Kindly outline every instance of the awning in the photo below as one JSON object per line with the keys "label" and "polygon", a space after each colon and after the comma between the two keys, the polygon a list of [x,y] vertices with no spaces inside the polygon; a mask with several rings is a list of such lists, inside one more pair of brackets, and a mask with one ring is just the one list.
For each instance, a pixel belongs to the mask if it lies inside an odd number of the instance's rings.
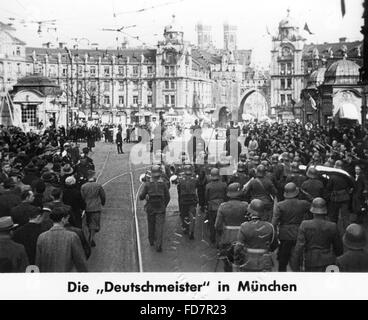
{"label": "awning", "polygon": [[340,107],[334,109],[333,116],[336,116],[338,112],[339,113],[339,117],[342,118],[354,120],[361,121],[359,113],[355,105],[351,103],[344,103],[340,105]]}
{"label": "awning", "polygon": [[79,111],[78,113],[78,117],[81,118],[86,118],[85,114],[83,113],[85,112]]}

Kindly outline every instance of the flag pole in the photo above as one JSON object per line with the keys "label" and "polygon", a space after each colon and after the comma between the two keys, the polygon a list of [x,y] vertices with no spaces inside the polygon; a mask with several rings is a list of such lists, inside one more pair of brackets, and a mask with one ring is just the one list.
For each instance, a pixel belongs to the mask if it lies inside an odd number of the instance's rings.
{"label": "flag pole", "polygon": [[367,109],[368,84],[368,0],[364,0],[363,4],[364,10],[363,16],[364,20],[364,25],[361,30],[361,32],[364,36],[363,41],[363,65],[360,69],[360,80],[362,87],[363,94],[361,115],[363,116],[361,120],[362,124],[362,133],[364,133],[366,125]]}

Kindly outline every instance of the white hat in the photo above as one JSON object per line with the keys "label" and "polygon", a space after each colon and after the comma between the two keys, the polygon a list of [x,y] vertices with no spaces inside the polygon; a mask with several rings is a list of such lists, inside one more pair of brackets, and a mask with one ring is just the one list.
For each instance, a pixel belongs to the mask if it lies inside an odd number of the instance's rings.
{"label": "white hat", "polygon": [[70,176],[65,179],[65,184],[68,185],[74,185],[76,182],[76,178],[75,180],[74,176]]}

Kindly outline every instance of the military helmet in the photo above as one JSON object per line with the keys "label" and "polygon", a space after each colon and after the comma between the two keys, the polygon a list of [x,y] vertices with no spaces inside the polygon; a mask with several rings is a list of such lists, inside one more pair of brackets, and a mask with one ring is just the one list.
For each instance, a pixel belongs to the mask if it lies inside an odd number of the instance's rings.
{"label": "military helmet", "polygon": [[253,162],[258,163],[259,165],[260,161],[260,157],[257,155],[253,157]]}
{"label": "military helmet", "polygon": [[241,193],[241,187],[239,183],[231,183],[227,188],[227,197],[230,198],[236,198],[240,197]]}
{"label": "military helmet", "polygon": [[183,170],[185,175],[192,175],[192,166],[190,165],[184,165],[184,166]]}
{"label": "military helmet", "polygon": [[299,172],[299,166],[297,162],[292,162],[290,166],[291,171],[294,172]]}
{"label": "military helmet", "polygon": [[261,165],[257,166],[256,172],[256,176],[259,177],[264,177],[266,172],[266,170],[265,166]]}
{"label": "military helmet", "polygon": [[357,224],[350,224],[347,228],[343,237],[343,242],[346,247],[353,250],[357,250],[365,248],[367,244],[367,237],[363,227]]}
{"label": "military helmet", "polygon": [[324,215],[327,214],[327,208],[326,201],[322,198],[315,198],[312,202],[311,208],[310,211],[311,213],[316,214]]}
{"label": "military helmet", "polygon": [[220,172],[218,168],[215,168],[211,169],[210,175],[212,180],[219,180],[220,176]]}
{"label": "military helmet", "polygon": [[312,166],[308,168],[307,173],[308,174],[306,174],[308,178],[314,179],[318,178],[318,172],[316,168]]}
{"label": "military helmet", "polygon": [[239,160],[245,162],[247,158],[247,157],[246,153],[241,153],[239,156]]}
{"label": "military helmet", "polygon": [[341,160],[337,160],[335,163],[334,167],[338,169],[342,169],[343,165],[343,162]]}
{"label": "military helmet", "polygon": [[151,173],[152,177],[160,177],[161,175],[161,166],[156,164],[152,166],[151,169]]}
{"label": "military helmet", "polygon": [[249,205],[247,210],[251,217],[260,217],[263,215],[264,211],[264,203],[263,201],[258,199],[253,199]]}
{"label": "military helmet", "polygon": [[296,185],[296,184],[291,182],[291,183],[286,184],[284,188],[284,197],[285,199],[289,199],[297,197],[299,193],[299,189]]}
{"label": "military helmet", "polygon": [[245,173],[246,171],[246,165],[243,163],[238,163],[237,170],[237,172],[241,173]]}

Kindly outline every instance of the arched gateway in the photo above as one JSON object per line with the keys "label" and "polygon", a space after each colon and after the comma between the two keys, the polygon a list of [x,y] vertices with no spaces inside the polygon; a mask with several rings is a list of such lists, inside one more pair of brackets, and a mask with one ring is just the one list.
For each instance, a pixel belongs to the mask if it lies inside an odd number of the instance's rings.
{"label": "arched gateway", "polygon": [[242,121],[245,118],[253,117],[252,118],[260,119],[263,117],[268,116],[268,102],[265,93],[258,89],[247,89],[242,95],[242,96],[238,113],[238,121]]}

